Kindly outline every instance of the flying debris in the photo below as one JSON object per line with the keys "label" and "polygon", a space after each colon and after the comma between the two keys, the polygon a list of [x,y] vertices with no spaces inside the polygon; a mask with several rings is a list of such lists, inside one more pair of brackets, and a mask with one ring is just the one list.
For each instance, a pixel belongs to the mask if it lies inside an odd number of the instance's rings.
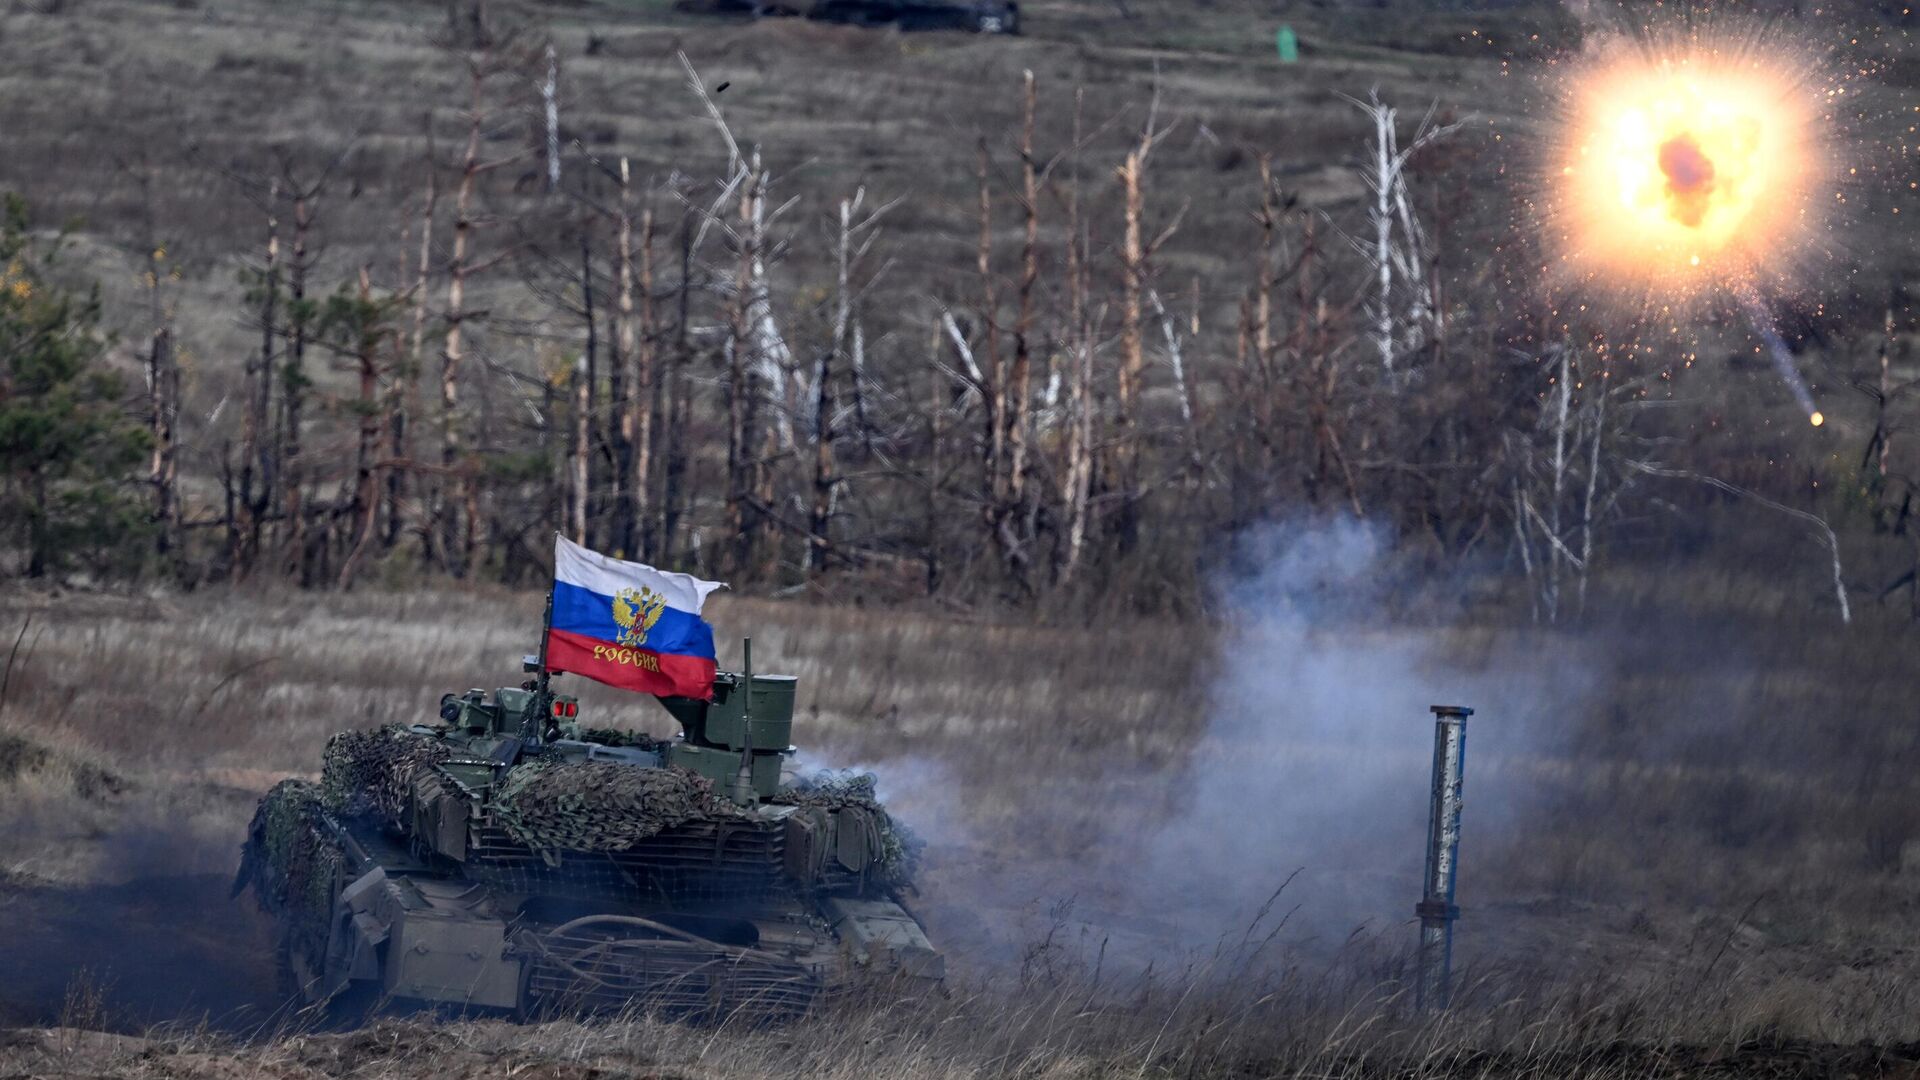
{"label": "flying debris", "polygon": [[1757,293],[1750,289],[1739,289],[1738,296],[1756,334],[1761,338],[1781,379],[1803,412],[1808,414],[1812,426],[1817,427],[1824,425],[1824,416],[1815,403],[1811,393],[1799,371],[1790,349],[1774,327],[1772,319]]}

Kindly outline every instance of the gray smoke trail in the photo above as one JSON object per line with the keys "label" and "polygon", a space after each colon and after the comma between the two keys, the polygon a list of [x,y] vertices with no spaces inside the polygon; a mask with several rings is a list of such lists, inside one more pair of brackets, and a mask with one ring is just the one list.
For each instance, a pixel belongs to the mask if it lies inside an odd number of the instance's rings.
{"label": "gray smoke trail", "polygon": [[1776,370],[1799,406],[1815,426],[1822,425],[1824,418],[1799,372],[1791,353],[1785,342],[1773,328],[1772,321],[1757,292],[1749,287],[1742,287],[1736,292],[1754,330],[1763,340]]}

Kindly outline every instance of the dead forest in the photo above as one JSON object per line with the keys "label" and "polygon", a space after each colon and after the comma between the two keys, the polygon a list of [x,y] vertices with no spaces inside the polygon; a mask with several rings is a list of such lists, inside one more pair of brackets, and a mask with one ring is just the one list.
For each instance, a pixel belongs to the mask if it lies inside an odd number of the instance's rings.
{"label": "dead forest", "polygon": [[[1777,589],[1779,604],[1853,619],[1864,601],[1898,619],[1920,609],[1906,439],[1908,315],[1896,281],[1781,316],[1836,417],[1816,440],[1730,322],[1669,328],[1670,313],[1600,303],[1542,273],[1550,256],[1511,207],[1525,204],[1513,139],[1469,108],[1352,89],[1343,169],[1351,195],[1303,190],[1286,141],[1220,137],[1150,84],[1131,101],[1035,75],[979,91],[1012,102],[1011,127],[952,131],[972,165],[964,204],[926,194],[910,177],[809,199],[729,112],[726,84],[679,55],[679,109],[702,116],[705,135],[672,170],[639,172],[625,148],[571,127],[568,58],[535,16],[498,4],[461,3],[424,31],[461,95],[419,104],[419,132],[364,199],[358,142],[237,156],[181,142],[164,152],[220,190],[252,242],[230,303],[252,346],[203,352],[175,320],[189,235],[166,220],[151,158],[119,159],[119,181],[143,192],[139,309],[116,312],[135,334],[82,329],[98,367],[122,370],[117,400],[139,449],[107,483],[120,501],[74,526],[115,539],[112,559],[47,559],[67,466],[23,440],[7,443],[8,570],[25,576],[139,573],[187,584],[268,579],[336,589],[432,576],[531,583],[545,574],[552,531],[613,553],[757,588],[1075,610],[1198,612],[1267,524],[1336,514],[1371,522],[1427,577],[1480,580],[1517,616],[1550,622],[1584,612],[1598,591],[1670,590],[1686,567]],[[68,319],[86,320],[87,281],[51,259],[58,231],[23,217],[12,233],[15,323],[33,324],[38,299],[60,294]],[[329,246],[341,222],[369,215],[386,239],[379,257],[344,261]],[[1234,183],[1161,183],[1165,155],[1201,153]],[[45,411],[16,362],[0,398]]]}

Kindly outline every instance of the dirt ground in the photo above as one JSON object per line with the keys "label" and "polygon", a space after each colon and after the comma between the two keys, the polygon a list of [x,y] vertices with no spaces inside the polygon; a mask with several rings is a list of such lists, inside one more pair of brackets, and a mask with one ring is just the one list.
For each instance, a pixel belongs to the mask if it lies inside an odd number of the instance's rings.
{"label": "dirt ground", "polygon": [[0,996],[0,1025],[40,1025],[78,1019],[87,1012],[119,1029],[140,1031],[158,1023],[207,1023],[222,1030],[250,1029],[280,1004],[274,996],[271,927],[248,904],[236,904],[228,897],[229,878],[212,875],[138,878],[121,884],[56,886],[14,883],[0,889],[0,918],[8,926],[0,950],[0,965],[9,973]]}

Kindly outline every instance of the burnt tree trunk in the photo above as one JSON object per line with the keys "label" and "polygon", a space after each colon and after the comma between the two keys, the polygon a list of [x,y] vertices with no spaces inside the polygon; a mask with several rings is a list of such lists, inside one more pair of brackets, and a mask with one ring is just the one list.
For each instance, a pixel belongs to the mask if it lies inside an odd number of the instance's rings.
{"label": "burnt tree trunk", "polygon": [[757,516],[748,509],[754,486],[754,461],[759,442],[754,438],[758,396],[757,387],[753,385],[752,338],[748,327],[753,258],[752,206],[759,181],[757,174],[747,177],[741,199],[738,260],[729,312],[729,336],[727,346],[728,377],[727,518],[731,547],[730,571],[739,575],[752,568],[755,553],[754,532]]}
{"label": "burnt tree trunk", "polygon": [[632,418],[639,394],[633,371],[635,360],[632,243],[632,225],[628,200],[630,183],[628,159],[622,158],[616,218],[615,250],[612,255],[614,290],[614,325],[608,365],[609,387],[606,435],[611,467],[612,510],[608,544],[620,558],[633,558],[636,548],[638,514],[643,504],[632,498],[635,426]]}
{"label": "burnt tree trunk", "polygon": [[1116,382],[1116,405],[1114,443],[1114,480],[1119,486],[1121,499],[1115,519],[1118,538],[1123,549],[1130,548],[1137,536],[1140,498],[1139,451],[1139,397],[1144,365],[1143,334],[1143,289],[1145,273],[1144,204],[1142,185],[1145,157],[1143,147],[1130,150],[1118,172],[1124,194],[1124,228],[1122,246],[1121,356]]}
{"label": "burnt tree trunk", "polygon": [[1069,318],[1070,355],[1066,378],[1067,402],[1066,465],[1061,494],[1065,518],[1063,539],[1055,573],[1057,583],[1063,587],[1071,582],[1081,562],[1089,523],[1090,498],[1093,472],[1093,336],[1089,306],[1088,257],[1089,238],[1082,210],[1078,150],[1085,93],[1076,90],[1074,122],[1074,173],[1067,203]]}
{"label": "burnt tree trunk", "polygon": [[268,438],[275,362],[278,353],[280,277],[280,246],[277,209],[281,191],[277,178],[269,182],[266,205],[266,235],[260,297],[260,321],[261,341],[258,353],[249,359],[244,370],[245,405],[239,485],[240,543],[235,563],[236,575],[246,577],[258,556],[262,529],[273,502],[276,459],[272,440]]}
{"label": "burnt tree trunk", "polygon": [[355,525],[349,553],[343,560],[336,584],[342,590],[350,587],[357,567],[374,536],[379,500],[376,482],[376,462],[381,436],[378,353],[384,335],[380,314],[374,303],[369,267],[361,266],[357,286],[360,324],[354,359],[358,382],[358,404],[359,418],[355,465],[355,478],[349,516]]}
{"label": "burnt tree trunk", "polygon": [[694,233],[692,215],[687,213],[681,220],[679,243],[679,277],[676,299],[677,316],[675,354],[669,403],[670,415],[665,432],[664,465],[662,481],[660,551],[667,562],[672,560],[683,512],[688,464],[686,449],[687,427],[691,411],[690,370],[693,358],[690,333],[690,299],[692,248]]}
{"label": "burnt tree trunk", "polygon": [[572,392],[572,435],[569,452],[569,486],[570,498],[568,528],[575,542],[584,546],[593,546],[588,530],[592,498],[591,439],[594,387],[597,363],[597,321],[594,308],[593,272],[589,223],[583,221],[580,236],[581,282],[585,328],[584,346],[575,364]]}
{"label": "burnt tree trunk", "polygon": [[287,570],[306,582],[309,565],[305,535],[303,436],[304,406],[308,382],[305,360],[313,316],[305,294],[310,263],[307,250],[313,221],[313,203],[318,194],[317,187],[295,193],[293,205],[293,238],[288,270],[289,304],[288,346],[282,376],[283,395],[282,446],[282,511],[287,532]]}
{"label": "burnt tree trunk", "polygon": [[[655,467],[656,413],[663,409],[657,351],[657,329],[654,302],[654,220],[651,208],[643,212],[641,227],[641,260],[638,285],[639,299],[637,338],[633,344],[632,399],[626,411],[632,436],[633,463],[627,492],[631,517],[638,531],[638,550],[650,561],[658,555],[660,528],[652,496]],[[631,287],[632,265],[629,249],[626,270]]]}
{"label": "burnt tree trunk", "polygon": [[[429,141],[428,176],[420,216],[420,238],[413,272],[411,319],[406,355],[394,387],[395,402],[390,432],[391,457],[397,462],[410,461],[414,418],[420,415],[419,382],[423,367],[431,267],[433,227],[438,195],[437,180]],[[410,495],[406,466],[397,466],[388,476],[387,491],[388,509],[385,542],[390,549],[398,543],[409,517],[418,514],[417,504],[411,516],[406,509]],[[431,540],[425,535],[431,527],[417,520],[413,523],[422,533],[423,554],[431,549]]]}
{"label": "burnt tree trunk", "polygon": [[[1014,355],[1007,395],[1007,437],[1009,457],[1006,480],[1007,514],[1025,520],[1027,458],[1030,433],[1032,338],[1034,330],[1034,296],[1039,277],[1038,169],[1033,150],[1038,91],[1032,71],[1024,72],[1024,111],[1021,143],[1024,234],[1022,264],[1014,338]],[[1024,547],[1016,559],[1025,564]]]}
{"label": "burnt tree trunk", "polygon": [[[465,356],[466,295],[473,224],[472,205],[478,174],[482,120],[478,107],[481,93],[479,73],[473,79],[474,110],[455,199],[452,246],[449,260],[445,319],[447,323],[440,366],[440,411],[442,480],[437,484],[434,512],[436,539],[443,566],[458,577],[467,571],[475,542],[473,521],[469,517],[462,528],[461,515],[452,509],[445,489],[461,472],[463,441],[458,419],[460,370]],[[463,476],[460,489],[470,511],[475,500],[469,491],[473,478]]]}

